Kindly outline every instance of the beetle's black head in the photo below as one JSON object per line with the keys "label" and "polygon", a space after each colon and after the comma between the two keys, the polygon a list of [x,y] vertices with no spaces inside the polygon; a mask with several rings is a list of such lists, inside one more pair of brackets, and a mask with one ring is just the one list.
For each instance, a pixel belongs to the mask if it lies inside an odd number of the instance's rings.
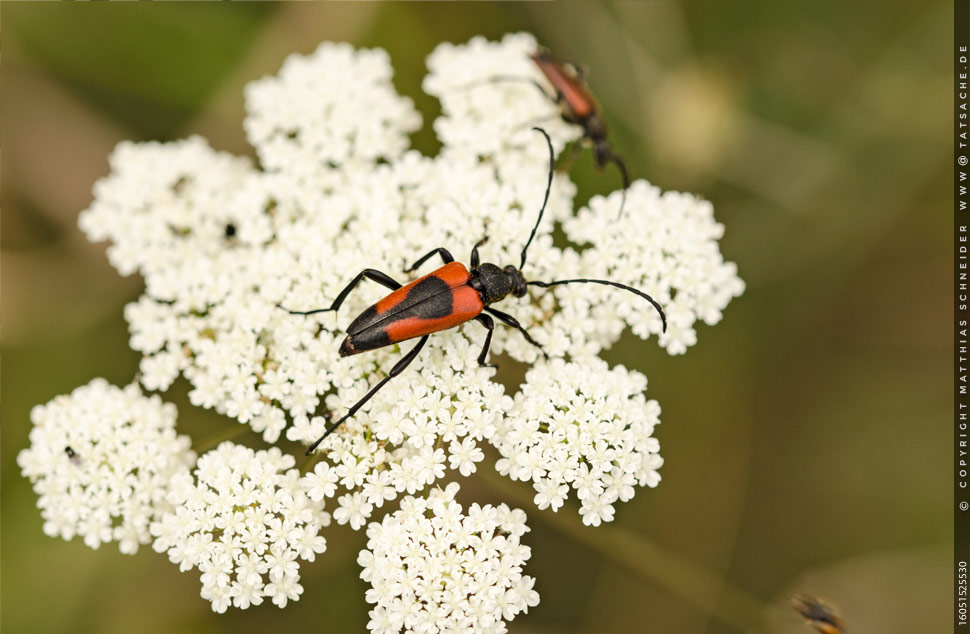
{"label": "beetle's black head", "polygon": [[480,295],[484,304],[489,305],[499,301],[511,294],[516,297],[523,297],[527,291],[527,284],[519,269],[511,265],[501,268],[494,264],[488,263],[483,263],[471,271],[472,276],[470,284]]}
{"label": "beetle's black head", "polygon": [[527,292],[527,283],[520,270],[511,265],[507,265],[503,270],[503,271],[510,281],[512,287],[511,294],[515,297],[523,297]]}

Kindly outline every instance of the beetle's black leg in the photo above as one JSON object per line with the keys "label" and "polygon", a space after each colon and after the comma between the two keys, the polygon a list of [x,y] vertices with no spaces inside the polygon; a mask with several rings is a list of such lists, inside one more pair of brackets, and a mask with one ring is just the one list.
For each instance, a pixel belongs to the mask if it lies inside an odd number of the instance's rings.
{"label": "beetle's black leg", "polygon": [[478,267],[480,263],[478,248],[483,245],[488,241],[488,237],[486,236],[476,243],[473,248],[471,252],[470,259],[470,267],[473,269]]}
{"label": "beetle's black leg", "polygon": [[342,290],[329,308],[324,308],[305,311],[296,311],[287,309],[277,303],[278,307],[292,314],[307,315],[323,312],[335,311],[339,309],[345,299],[361,280],[365,277],[382,285],[392,290],[396,290],[402,286],[401,284],[383,272],[373,269],[365,269],[360,273]]}
{"label": "beetle's black leg", "polygon": [[306,454],[309,455],[319,446],[321,442],[341,425],[345,421],[351,417],[386,384],[393,378],[400,374],[418,355],[428,339],[429,335],[425,335],[419,341],[415,347],[395,364],[387,376],[375,385],[369,392],[350,408],[346,414],[328,427],[324,434],[307,449]]}
{"label": "beetle's black leg", "polygon": [[527,331],[515,318],[508,314],[490,307],[486,307],[484,310],[493,315],[508,326],[518,329],[529,343],[538,348],[544,357],[548,359],[548,354],[543,350],[542,346],[531,337]]}
{"label": "beetle's black leg", "polygon": [[484,326],[488,331],[483,348],[479,356],[478,361],[479,366],[498,367],[493,364],[486,364],[485,361],[489,350],[494,329],[494,321],[488,316],[480,313],[475,319]]}
{"label": "beetle's black leg", "polygon": [[447,249],[440,247],[433,250],[420,258],[410,267],[404,270],[405,273],[409,273],[414,271],[421,265],[436,254],[439,255],[445,264],[453,262],[454,258]]}

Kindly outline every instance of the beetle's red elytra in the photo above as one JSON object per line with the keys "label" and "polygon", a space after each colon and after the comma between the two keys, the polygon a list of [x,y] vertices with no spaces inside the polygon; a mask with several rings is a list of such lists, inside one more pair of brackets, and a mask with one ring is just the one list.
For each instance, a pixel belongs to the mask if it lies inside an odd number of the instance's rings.
{"label": "beetle's red elytra", "polygon": [[420,337],[417,344],[393,366],[390,372],[348,410],[345,415],[330,425],[324,434],[308,448],[308,454],[345,421],[353,415],[390,380],[401,373],[417,356],[431,334],[454,327],[471,320],[476,320],[486,328],[487,333],[478,361],[478,365],[485,365],[494,329],[493,317],[518,330],[528,342],[545,354],[541,346],[514,317],[490,306],[508,296],[524,297],[529,286],[549,287],[574,283],[588,283],[611,286],[636,294],[650,302],[660,315],[662,327],[666,331],[666,318],[660,305],[649,295],[637,289],[612,281],[592,279],[575,279],[550,281],[526,281],[522,271],[526,263],[527,250],[536,234],[550,196],[555,158],[551,140],[543,128],[533,128],[545,137],[549,153],[550,168],[543,202],[535,225],[522,251],[519,267],[508,265],[504,267],[481,262],[478,250],[488,239],[484,238],[471,248],[470,269],[457,262],[447,249],[438,247],[420,258],[404,272],[411,273],[436,254],[444,263],[442,267],[405,285],[401,284],[383,272],[373,269],[364,269],[339,293],[330,307],[305,311],[286,310],[292,314],[305,315],[338,310],[352,290],[365,278],[389,288],[392,292],[360,314],[348,327],[339,351],[341,356],[353,355]]}
{"label": "beetle's red elytra", "polygon": [[478,292],[469,285],[470,273],[462,263],[452,262],[394,291],[362,313],[347,327],[347,336],[339,349],[341,356],[348,356],[450,328],[475,318],[483,312],[484,305]]}
{"label": "beetle's red elytra", "polygon": [[559,99],[567,110],[566,115],[575,123],[601,112],[601,108],[586,83],[573,66],[557,59],[547,50],[541,48],[530,56],[533,61],[558,93]]}

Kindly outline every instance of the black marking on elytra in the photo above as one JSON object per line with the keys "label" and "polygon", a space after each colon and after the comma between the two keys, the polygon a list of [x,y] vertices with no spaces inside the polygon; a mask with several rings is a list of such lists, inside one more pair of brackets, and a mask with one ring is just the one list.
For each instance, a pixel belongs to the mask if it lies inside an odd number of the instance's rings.
{"label": "black marking on elytra", "polygon": [[339,353],[342,357],[360,353],[369,350],[380,348],[392,344],[387,333],[383,328],[375,327],[371,327],[363,330],[356,334],[351,335],[347,335],[340,348]]}
{"label": "black marking on elytra", "polygon": [[412,313],[421,318],[428,319],[439,319],[449,316],[453,311],[453,295],[449,286],[445,281],[435,276],[429,276],[414,286],[400,305],[405,308],[414,307]]}
{"label": "black marking on elytra", "polygon": [[360,333],[367,328],[379,321],[376,305],[369,307],[364,311],[347,327],[346,331],[349,336],[354,336]]}
{"label": "black marking on elytra", "polygon": [[453,299],[451,289],[445,281],[435,276],[430,276],[411,288],[403,300],[382,313],[378,313],[375,305],[368,308],[349,325],[346,332],[355,337],[370,328],[382,328],[393,321],[401,314],[428,319],[443,318],[451,313],[453,308]]}

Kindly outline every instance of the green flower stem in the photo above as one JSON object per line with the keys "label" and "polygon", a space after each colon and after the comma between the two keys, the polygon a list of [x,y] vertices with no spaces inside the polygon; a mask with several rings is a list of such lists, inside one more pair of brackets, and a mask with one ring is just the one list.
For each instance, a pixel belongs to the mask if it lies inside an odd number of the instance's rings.
{"label": "green flower stem", "polygon": [[[583,525],[579,513],[568,503],[556,513],[549,510],[530,513],[529,517],[537,517],[565,535],[597,552],[610,562],[644,580],[660,585],[676,596],[741,631],[752,633],[767,631],[763,618],[766,607],[760,600],[744,591],[729,584],[719,575],[671,552],[640,535],[613,524],[591,527]],[[501,494],[503,498],[524,509],[534,508],[533,493],[520,483],[513,482],[489,468],[483,468],[478,471],[490,487]]]}

